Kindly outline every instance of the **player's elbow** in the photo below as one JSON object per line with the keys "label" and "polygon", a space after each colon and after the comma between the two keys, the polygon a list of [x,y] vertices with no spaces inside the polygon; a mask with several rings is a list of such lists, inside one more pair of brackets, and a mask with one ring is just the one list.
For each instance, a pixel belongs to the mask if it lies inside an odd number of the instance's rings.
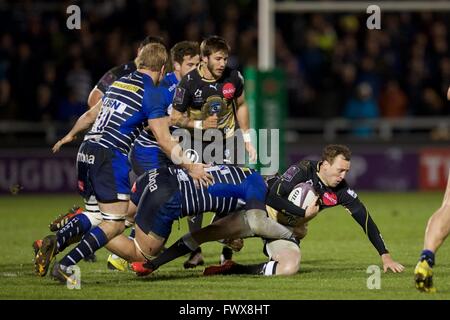
{"label": "player's elbow", "polygon": [[94,107],[101,99],[103,95],[103,93],[99,90],[96,88],[94,88],[90,93],[88,99],[87,104],[88,102],[88,106],[90,109]]}

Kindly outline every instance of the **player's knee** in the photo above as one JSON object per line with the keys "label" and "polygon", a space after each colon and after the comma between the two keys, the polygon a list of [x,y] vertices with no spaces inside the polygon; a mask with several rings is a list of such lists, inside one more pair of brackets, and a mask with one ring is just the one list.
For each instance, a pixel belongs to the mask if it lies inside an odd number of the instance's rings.
{"label": "player's knee", "polygon": [[105,233],[108,237],[110,239],[122,233],[125,229],[125,216],[121,216],[114,214],[110,214],[105,212],[101,212],[101,213],[103,220],[101,224],[101,227]]}
{"label": "player's knee", "polygon": [[94,227],[99,225],[103,220],[100,211],[85,211],[84,214],[89,220],[91,224],[91,227]]}
{"label": "player's knee", "polygon": [[290,250],[283,253],[283,254],[278,257],[278,262],[277,269],[276,271],[277,275],[293,275],[297,273],[299,271],[300,267],[301,255],[299,251],[296,251]]}

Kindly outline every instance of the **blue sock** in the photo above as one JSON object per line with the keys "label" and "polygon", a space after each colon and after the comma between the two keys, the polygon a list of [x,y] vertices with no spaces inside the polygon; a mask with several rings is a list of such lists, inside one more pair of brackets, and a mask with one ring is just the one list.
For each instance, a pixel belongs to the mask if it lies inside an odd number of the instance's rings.
{"label": "blue sock", "polygon": [[84,234],[91,229],[91,223],[88,217],[84,214],[79,214],[74,217],[61,229],[56,233],[57,239],[58,251],[61,252],[69,245],[72,243],[70,240],[77,236]]}
{"label": "blue sock", "polygon": [[97,250],[105,245],[108,241],[107,237],[101,228],[97,226],[84,236],[79,244],[64,257],[59,263],[64,266],[68,266],[77,264],[81,260],[86,257],[92,254]]}
{"label": "blue sock", "polygon": [[420,261],[427,260],[427,261],[431,268],[432,267],[433,267],[435,263],[435,255],[432,251],[428,250],[423,250],[421,254]]}

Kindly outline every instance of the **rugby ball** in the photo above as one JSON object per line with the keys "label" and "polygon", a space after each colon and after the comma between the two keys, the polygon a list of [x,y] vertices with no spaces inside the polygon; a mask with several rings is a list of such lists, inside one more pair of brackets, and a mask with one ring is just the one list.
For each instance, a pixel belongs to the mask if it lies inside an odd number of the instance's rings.
{"label": "rugby ball", "polygon": [[310,205],[316,200],[317,195],[313,187],[308,183],[299,183],[299,184],[295,186],[293,190],[289,193],[288,200],[290,201],[300,208],[305,209]]}

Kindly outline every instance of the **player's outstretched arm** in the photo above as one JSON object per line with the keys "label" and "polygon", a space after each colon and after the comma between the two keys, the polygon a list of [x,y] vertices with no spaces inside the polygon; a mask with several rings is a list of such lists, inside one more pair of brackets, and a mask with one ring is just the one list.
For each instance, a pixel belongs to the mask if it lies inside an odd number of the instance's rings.
{"label": "player's outstretched arm", "polygon": [[87,111],[81,116],[79,117],[77,121],[73,127],[66,136],[65,136],[54,145],[52,149],[53,153],[58,152],[63,145],[71,142],[76,139],[76,135],[81,132],[89,128],[94,122],[99,112],[100,108],[102,104],[100,100],[95,106],[95,107]]}
{"label": "player's outstretched arm", "polygon": [[382,260],[384,272],[387,272],[389,269],[395,273],[404,271],[404,266],[397,262],[392,259],[385,245],[380,232],[376,224],[375,224],[366,208],[358,198],[351,201],[344,206],[351,214],[352,216],[364,230],[372,244],[376,249],[380,255]]}

